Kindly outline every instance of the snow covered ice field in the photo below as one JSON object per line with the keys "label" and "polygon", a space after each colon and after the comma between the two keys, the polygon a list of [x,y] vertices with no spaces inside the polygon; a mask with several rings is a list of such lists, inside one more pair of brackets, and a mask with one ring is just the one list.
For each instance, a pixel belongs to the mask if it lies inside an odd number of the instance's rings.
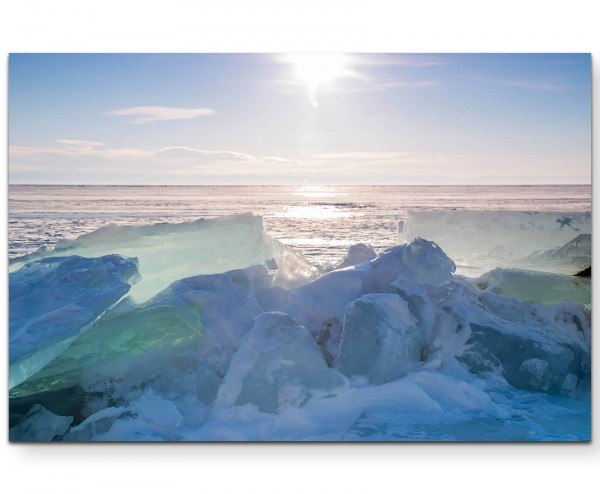
{"label": "snow covered ice field", "polygon": [[149,196],[146,187],[10,187],[10,304],[10,440],[20,441],[591,441],[591,280],[571,275],[591,264],[591,189],[585,186],[537,187],[403,187],[203,188],[167,187]]}

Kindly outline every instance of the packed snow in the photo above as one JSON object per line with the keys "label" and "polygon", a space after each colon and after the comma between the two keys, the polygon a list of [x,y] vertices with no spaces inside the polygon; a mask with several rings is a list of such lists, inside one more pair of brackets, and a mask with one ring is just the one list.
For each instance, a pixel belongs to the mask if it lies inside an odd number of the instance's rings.
{"label": "packed snow", "polygon": [[[522,269],[495,269],[472,279],[456,274],[456,264],[443,244],[455,234],[446,230],[437,239],[421,236],[377,252],[365,244],[354,246],[332,271],[321,275],[303,258],[265,234],[260,217],[245,215],[217,220],[135,227],[106,227],[13,264],[10,279],[10,440],[15,441],[291,441],[591,440],[591,317],[589,280]],[[569,241],[553,230],[550,216],[533,228],[542,238],[536,250],[558,249]],[[502,247],[494,243],[514,227],[517,212],[495,222],[498,230],[481,251]],[[510,259],[527,258],[531,237],[526,234],[523,246],[513,246]],[[585,217],[573,217],[565,228],[585,230]],[[26,373],[16,366],[26,358],[35,362]],[[411,216],[401,235],[416,231]],[[460,253],[469,238],[448,246]],[[461,224],[459,233],[473,226]]]}

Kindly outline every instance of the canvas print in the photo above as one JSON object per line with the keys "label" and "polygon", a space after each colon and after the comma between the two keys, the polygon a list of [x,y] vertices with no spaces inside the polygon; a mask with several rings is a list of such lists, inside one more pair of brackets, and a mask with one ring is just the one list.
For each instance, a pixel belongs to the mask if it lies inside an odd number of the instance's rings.
{"label": "canvas print", "polygon": [[180,441],[207,442],[343,441],[420,442],[591,441],[591,58],[589,54],[258,53],[250,54],[19,54],[9,56],[9,386],[9,438],[11,442]]}

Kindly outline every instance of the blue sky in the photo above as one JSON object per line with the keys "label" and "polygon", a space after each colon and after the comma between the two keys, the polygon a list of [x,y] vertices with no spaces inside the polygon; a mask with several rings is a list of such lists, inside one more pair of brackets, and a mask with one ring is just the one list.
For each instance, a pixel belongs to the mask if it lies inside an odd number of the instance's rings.
{"label": "blue sky", "polygon": [[591,56],[584,54],[286,54],[124,55],[12,54],[9,59],[9,183],[150,184],[442,184],[479,183],[484,184],[591,183]]}

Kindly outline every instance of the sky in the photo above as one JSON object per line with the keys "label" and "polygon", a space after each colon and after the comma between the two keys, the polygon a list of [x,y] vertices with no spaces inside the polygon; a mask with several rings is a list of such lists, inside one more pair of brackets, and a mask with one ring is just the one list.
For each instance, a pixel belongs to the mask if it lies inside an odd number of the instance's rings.
{"label": "sky", "polygon": [[589,54],[372,54],[299,53],[293,54],[11,54],[9,58],[9,184],[183,184],[554,184],[591,183],[591,58]]}

